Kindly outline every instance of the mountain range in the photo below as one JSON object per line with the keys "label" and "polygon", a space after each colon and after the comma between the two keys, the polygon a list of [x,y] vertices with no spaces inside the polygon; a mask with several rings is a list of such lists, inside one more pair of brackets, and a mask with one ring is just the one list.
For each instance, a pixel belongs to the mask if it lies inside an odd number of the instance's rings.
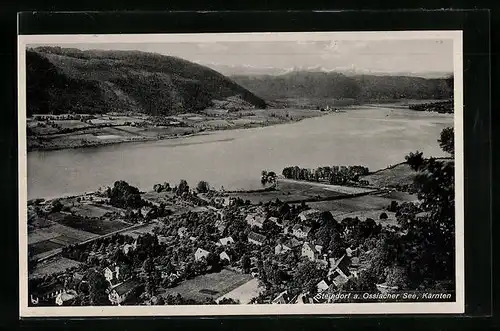
{"label": "mountain range", "polygon": [[362,75],[351,72],[347,73],[328,71],[320,67],[304,69],[296,68],[288,72],[262,75],[258,70],[251,71],[252,66],[245,66],[253,74],[226,76],[212,68],[175,57],[137,51],[83,50],[57,47],[28,48],[26,54],[27,108],[28,116],[35,113],[72,113],[140,112],[153,115],[169,115],[199,111],[211,107],[230,109],[264,108],[274,100],[286,98],[307,99],[355,99],[361,102],[392,99],[449,99],[453,92],[452,78],[429,78],[387,75]]}
{"label": "mountain range", "polygon": [[217,101],[238,100],[238,106],[266,108],[265,101],[213,69],[174,57],[136,51],[106,51],[94,50],[82,51],[77,49],[54,47],[29,48],[26,53],[27,107],[28,115],[35,113],[104,113],[114,111],[125,111],[141,112],[154,115],[167,115],[197,111],[210,107]]}
{"label": "mountain range", "polygon": [[419,77],[384,75],[347,75],[339,72],[309,71],[293,71],[282,75],[246,75],[230,76],[234,81],[262,98],[271,100],[287,98],[324,98],[339,99],[348,98],[363,101],[405,99],[447,99],[453,97],[452,78],[427,79]]}

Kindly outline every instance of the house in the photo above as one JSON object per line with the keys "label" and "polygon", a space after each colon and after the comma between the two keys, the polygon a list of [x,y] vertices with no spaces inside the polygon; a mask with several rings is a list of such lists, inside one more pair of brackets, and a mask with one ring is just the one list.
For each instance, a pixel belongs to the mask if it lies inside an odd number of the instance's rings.
{"label": "house", "polygon": [[119,270],[120,272],[119,266],[115,265],[114,267],[106,267],[104,270],[104,276],[108,282],[112,285],[116,284],[118,282],[119,278]]}
{"label": "house", "polygon": [[283,243],[278,243],[275,247],[274,251],[276,255],[283,254],[287,252],[293,250],[285,244]]}
{"label": "house", "polygon": [[387,293],[391,293],[398,290],[398,287],[396,286],[390,286],[386,283],[381,283],[383,284],[376,284],[376,287],[378,291],[384,294]]}
{"label": "house", "polygon": [[225,252],[220,253],[219,257],[221,261],[224,260],[228,260],[226,261],[231,262],[231,259],[229,255],[224,251]]}
{"label": "house", "polygon": [[288,304],[296,301],[297,297],[298,296],[293,296],[288,293],[288,291],[284,290],[286,291],[281,292],[277,297],[272,300],[272,304]]}
{"label": "house", "polygon": [[186,237],[188,233],[188,231],[186,227],[180,227],[177,232],[179,237],[182,238]]}
{"label": "house", "polygon": [[248,214],[245,219],[245,220],[250,227],[257,226],[255,227],[262,228],[263,224],[265,220],[265,217],[260,214]]}
{"label": "house", "polygon": [[219,242],[222,246],[226,246],[230,244],[233,244],[234,242],[233,238],[229,236],[230,237],[221,238],[219,241]]}
{"label": "house", "polygon": [[254,232],[250,232],[248,235],[248,240],[249,242],[259,246],[263,245],[266,239],[266,237],[265,236]]}
{"label": "house", "polygon": [[147,206],[145,206],[141,208],[140,212],[142,216],[143,217],[145,218],[149,216],[152,212],[152,208]]}
{"label": "house", "polygon": [[344,254],[341,258],[334,262],[330,269],[328,273],[328,277],[333,277],[333,282],[336,286],[340,286],[346,282],[354,276],[349,269],[351,262],[349,258]]}
{"label": "house", "polygon": [[222,219],[218,219],[215,223],[215,226],[220,234],[223,234],[226,229],[228,224],[227,223],[224,218],[220,218]]}
{"label": "house", "polygon": [[137,241],[134,241],[133,245],[128,243],[123,246],[123,251],[126,256],[130,251],[134,251],[137,247]]}
{"label": "house", "polygon": [[346,250],[346,253],[348,257],[357,256],[359,253],[359,249],[357,248],[353,249],[350,247],[349,246]]}
{"label": "house", "polygon": [[292,235],[299,239],[302,239],[307,238],[310,233],[312,229],[311,227],[302,225],[301,224],[297,224],[293,226],[292,231]]}
{"label": "house", "polygon": [[309,209],[302,212],[298,215],[299,219],[303,222],[312,220],[316,220],[321,214],[321,211],[320,211],[316,209]]}
{"label": "house", "polygon": [[112,304],[119,305],[136,293],[138,289],[142,286],[140,282],[134,279],[129,280],[124,282],[113,287],[110,291],[108,297],[109,300]]}
{"label": "house", "polygon": [[320,254],[312,244],[308,242],[304,242],[304,243],[302,246],[301,252],[301,256],[307,257],[310,261],[316,261],[320,256]]}
{"label": "house", "polygon": [[201,248],[198,248],[195,253],[195,260],[198,261],[204,258],[206,259],[210,253],[210,252],[207,251]]}
{"label": "house", "polygon": [[57,305],[61,306],[66,305],[71,305],[75,300],[78,296],[77,292],[73,290],[64,290],[63,292],[58,294],[55,301]]}
{"label": "house", "polygon": [[31,299],[32,304],[37,304],[41,302],[47,302],[57,297],[57,295],[58,295],[64,291],[64,287],[63,284],[57,283],[52,283],[47,285],[38,287],[30,296],[30,301]]}
{"label": "house", "polygon": [[329,289],[332,284],[332,282],[324,279],[325,280],[321,280],[317,285],[317,292],[320,293],[325,291]]}

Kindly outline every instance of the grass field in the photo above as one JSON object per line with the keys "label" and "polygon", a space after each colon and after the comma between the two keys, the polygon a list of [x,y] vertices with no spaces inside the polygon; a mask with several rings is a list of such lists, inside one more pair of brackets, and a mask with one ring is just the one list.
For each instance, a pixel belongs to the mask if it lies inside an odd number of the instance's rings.
{"label": "grass field", "polygon": [[243,274],[224,269],[218,273],[207,274],[196,277],[190,280],[187,280],[175,287],[166,289],[162,295],[164,296],[177,293],[181,294],[184,298],[202,301],[207,298],[211,298],[216,299],[246,283],[251,279],[251,275]]}
{"label": "grass field", "polygon": [[263,289],[259,287],[259,280],[256,278],[254,278],[240,286],[234,289],[228,293],[216,299],[217,302],[224,298],[230,298],[240,302],[240,304],[246,304],[250,303],[251,299],[259,295],[263,290]]}
{"label": "grass field", "polygon": [[68,269],[73,267],[77,267],[81,264],[79,262],[62,257],[60,257],[55,260],[38,264],[35,268],[29,275],[30,279],[34,278],[38,278],[56,273],[63,272]]}
{"label": "grass field", "polygon": [[145,225],[143,227],[135,228],[132,230],[120,233],[123,235],[125,235],[133,237],[135,239],[139,237],[141,235],[147,233],[152,233],[152,230],[159,224],[153,223]]}
{"label": "grass field", "polygon": [[368,195],[364,196],[338,200],[328,201],[314,202],[308,203],[308,206],[319,210],[326,211],[330,211],[334,216],[357,212],[369,211],[376,210],[380,210],[385,208],[389,206],[392,200],[387,198],[377,196]]}
{"label": "grass field", "polygon": [[37,255],[53,250],[64,247],[66,245],[59,244],[54,242],[50,240],[44,240],[46,241],[41,241],[34,244],[30,245],[31,250],[32,248],[33,255]]}
{"label": "grass field", "polygon": [[402,163],[395,166],[385,169],[379,171],[369,175],[362,177],[362,179],[367,181],[373,186],[382,188],[383,187],[393,187],[397,185],[409,185],[413,183],[414,178],[417,173],[411,169],[409,165],[405,163]]}
{"label": "grass field", "polygon": [[73,207],[70,209],[76,214],[81,216],[92,217],[100,217],[105,215],[106,213],[114,211],[116,211],[110,208],[108,208],[102,207],[98,205],[90,204],[80,204]]}
{"label": "grass field", "polygon": [[243,193],[230,193],[230,196],[236,196],[241,198],[244,200],[249,200],[253,204],[263,203],[278,199],[284,202],[313,199],[321,199],[339,197],[348,194],[355,194],[364,192],[367,189],[358,188],[344,187],[319,183],[312,183],[287,180],[279,180],[278,186],[278,190],[274,191],[253,192]]}
{"label": "grass field", "polygon": [[58,223],[75,229],[100,235],[106,234],[131,226],[125,223],[118,221],[110,220],[88,219],[79,216],[67,214],[67,215],[59,213],[53,213],[56,214],[52,220]]}

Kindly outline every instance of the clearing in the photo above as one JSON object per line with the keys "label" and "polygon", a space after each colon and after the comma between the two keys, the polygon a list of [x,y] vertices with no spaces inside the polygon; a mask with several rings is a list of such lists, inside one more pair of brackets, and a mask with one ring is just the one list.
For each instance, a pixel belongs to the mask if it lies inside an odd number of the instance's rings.
{"label": "clearing", "polygon": [[165,296],[169,294],[174,294],[178,293],[186,299],[193,299],[198,301],[202,301],[208,298],[216,299],[227,293],[228,293],[246,283],[253,278],[249,275],[240,273],[226,269],[223,269],[221,272],[202,275],[189,280],[187,280],[175,287],[166,289],[162,295]]}

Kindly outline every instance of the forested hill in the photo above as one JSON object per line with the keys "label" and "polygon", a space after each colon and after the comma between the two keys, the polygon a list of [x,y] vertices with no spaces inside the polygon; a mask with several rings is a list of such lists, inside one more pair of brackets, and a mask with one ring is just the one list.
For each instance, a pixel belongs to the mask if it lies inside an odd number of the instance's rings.
{"label": "forested hill", "polygon": [[341,73],[331,72],[319,72],[295,71],[283,75],[231,76],[234,81],[256,94],[268,100],[287,98],[353,98],[363,101],[398,99],[447,99],[452,97],[453,89],[451,79],[431,79],[403,76],[390,76],[360,75],[348,76]]}
{"label": "forested hill", "polygon": [[26,51],[27,91],[27,107],[28,115],[35,113],[97,113],[135,111],[155,115],[166,115],[197,111],[210,107],[214,100],[233,100],[237,98],[240,104],[248,107],[265,108],[264,100],[256,96],[227,77],[209,68],[179,58],[135,51],[83,51],[76,49],[53,47],[38,47]]}

